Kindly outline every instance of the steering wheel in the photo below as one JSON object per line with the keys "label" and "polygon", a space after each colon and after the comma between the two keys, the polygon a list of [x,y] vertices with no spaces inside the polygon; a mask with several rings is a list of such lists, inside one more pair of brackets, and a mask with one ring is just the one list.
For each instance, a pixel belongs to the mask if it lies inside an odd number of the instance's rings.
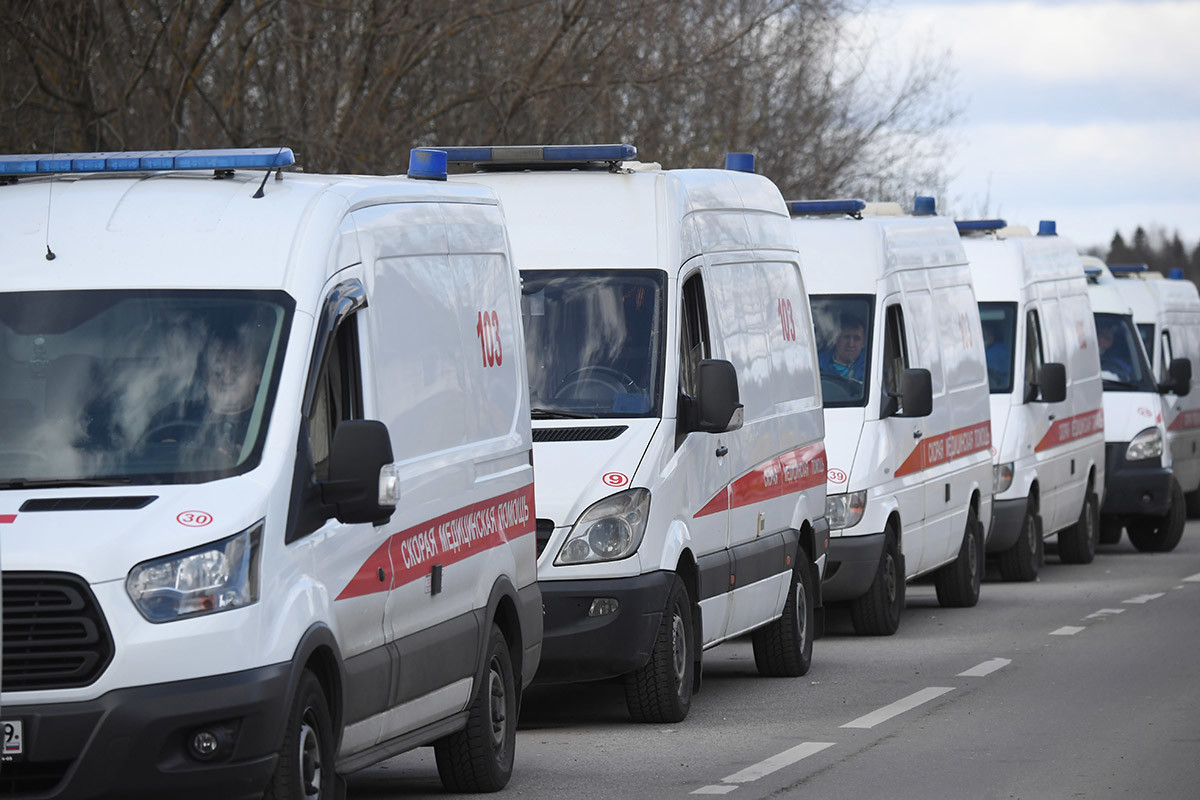
{"label": "steering wheel", "polygon": [[820,376],[823,390],[834,389],[844,396],[833,399],[841,400],[862,397],[863,383],[847,376],[832,372],[821,372]]}
{"label": "steering wheel", "polygon": [[194,438],[203,425],[197,420],[178,419],[156,425],[145,432],[142,437],[141,441],[156,444],[179,444],[190,441]]}
{"label": "steering wheel", "polygon": [[618,393],[627,393],[638,390],[635,381],[628,375],[614,368],[600,365],[577,368],[566,375],[555,393],[555,399],[566,398],[580,400],[601,400],[608,402]]}

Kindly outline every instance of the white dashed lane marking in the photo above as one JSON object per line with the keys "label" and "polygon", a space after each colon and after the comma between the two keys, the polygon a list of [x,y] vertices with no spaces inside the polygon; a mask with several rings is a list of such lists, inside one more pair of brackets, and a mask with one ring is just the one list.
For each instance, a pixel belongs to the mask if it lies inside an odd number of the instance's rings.
{"label": "white dashed lane marking", "polygon": [[1069,626],[1065,626],[1063,627],[1051,632],[1050,635],[1057,635],[1068,636],[1077,634],[1085,630],[1085,627]]}
{"label": "white dashed lane marking", "polygon": [[841,726],[843,728],[851,728],[868,729],[954,690],[954,687],[929,687]]}
{"label": "white dashed lane marking", "polygon": [[1192,583],[1200,582],[1200,572],[1191,576],[1187,577],[1182,580],[1185,582],[1194,582]]}
{"label": "white dashed lane marking", "polygon": [[958,674],[957,677],[984,677],[1006,666],[1011,663],[1011,659],[998,658],[994,658]]}
{"label": "white dashed lane marking", "polygon": [[1088,615],[1085,619],[1101,618],[1109,616],[1116,615],[1123,613],[1127,609],[1113,609],[1105,608]]}
{"label": "white dashed lane marking", "polygon": [[1165,593],[1160,592],[1158,593],[1146,594],[1124,600],[1123,603],[1128,604],[1144,604],[1150,601],[1164,596]]}
{"label": "white dashed lane marking", "polygon": [[725,795],[737,789],[737,785],[707,785],[691,792],[691,794],[698,795]]}
{"label": "white dashed lane marking", "polygon": [[722,779],[722,784],[705,786],[693,791],[692,794],[705,794],[720,795],[727,794],[737,788],[740,784],[752,782],[796,763],[801,760],[835,745],[831,742],[803,742],[787,750],[748,767]]}

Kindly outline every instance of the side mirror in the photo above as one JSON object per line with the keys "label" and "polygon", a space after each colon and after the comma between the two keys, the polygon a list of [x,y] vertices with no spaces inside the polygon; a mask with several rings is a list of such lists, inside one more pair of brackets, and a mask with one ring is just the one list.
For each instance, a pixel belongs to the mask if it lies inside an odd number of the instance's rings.
{"label": "side mirror", "polygon": [[382,422],[367,420],[348,420],[340,423],[335,432],[330,455],[329,479],[320,483],[322,502],[336,509],[335,516],[339,521],[349,524],[368,523],[381,524],[387,521],[395,511],[395,505],[379,505],[381,468],[393,463],[393,456],[388,429]]}
{"label": "side mirror", "polygon": [[1045,363],[1041,368],[1038,375],[1037,387],[1040,393],[1035,399],[1040,402],[1049,403],[1056,403],[1064,401],[1067,396],[1067,390],[1066,367],[1060,363]]}
{"label": "side mirror", "polygon": [[904,369],[901,376],[900,408],[896,415],[905,418],[916,418],[929,416],[932,412],[932,382],[930,370],[922,368]]}
{"label": "side mirror", "polygon": [[739,401],[739,395],[736,371],[732,363],[724,360],[706,359],[700,362],[698,368],[698,383],[696,403],[696,429],[703,432],[717,433],[736,430],[742,426],[743,416],[743,406]]}
{"label": "side mirror", "polygon": [[1168,367],[1168,380],[1158,386],[1159,393],[1173,393],[1181,397],[1190,393],[1192,374],[1192,364],[1187,358],[1176,358],[1171,361]]}

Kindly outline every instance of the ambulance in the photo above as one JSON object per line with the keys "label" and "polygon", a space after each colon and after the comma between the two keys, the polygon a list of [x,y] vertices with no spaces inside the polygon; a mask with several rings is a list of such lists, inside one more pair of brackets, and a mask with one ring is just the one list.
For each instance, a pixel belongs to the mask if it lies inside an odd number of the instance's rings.
{"label": "ambulance", "polygon": [[308,175],[283,170],[295,160],[287,149],[0,156],[0,410],[0,559],[3,565],[3,785],[23,797],[332,798],[345,789],[339,776],[420,745],[434,745],[441,780],[451,790],[499,790],[511,775],[519,697],[538,667],[542,602],[536,582],[532,448],[517,278],[496,196],[483,187],[445,183],[444,161],[419,153],[409,179]]}
{"label": "ambulance", "polygon": [[[1116,279],[1115,287],[1129,304],[1154,374],[1160,386],[1174,477],[1184,493],[1189,518],[1200,517],[1200,392],[1190,391],[1192,378],[1200,367],[1200,296],[1195,285],[1175,271],[1169,279],[1148,271],[1145,265],[1110,265],[1110,270]],[[1147,544],[1153,549],[1153,536]]]}
{"label": "ambulance", "polygon": [[[1099,543],[1118,543],[1123,529],[1128,528],[1131,540],[1139,549],[1172,550],[1180,542],[1186,520],[1184,493],[1173,476],[1160,395],[1171,390],[1156,383],[1140,337],[1135,327],[1130,306],[1117,290],[1114,277],[1102,260],[1085,254],[1081,258],[1088,284],[1088,294],[1096,325],[1103,386],[1106,450],[1106,493],[1101,509]],[[1190,371],[1190,364],[1184,361],[1175,368]]]}
{"label": "ambulance", "polygon": [[1054,221],[1043,221],[1036,236],[1025,226],[1007,226],[1004,220],[964,220],[957,223],[975,281],[986,347],[990,391],[995,485],[995,514],[987,548],[1006,581],[1033,581],[1044,561],[1044,540],[1056,535],[1058,555],[1063,563],[1090,563],[1094,558],[1101,498],[1105,487],[1105,420],[1103,387],[1095,326],[1082,266],[1074,244],[1057,235]]}
{"label": "ambulance", "polygon": [[848,603],[855,632],[867,635],[891,635],[898,629],[907,582],[930,575],[943,607],[970,607],[977,604],[984,565],[984,533],[992,514],[988,388],[981,331],[970,270],[952,220],[936,216],[933,199],[921,197],[910,216],[896,204],[867,204],[860,200],[797,201],[789,204],[812,306],[825,414],[828,460],[826,513],[831,529],[829,561],[823,586],[825,602]]}
{"label": "ambulance", "polygon": [[700,682],[703,650],[750,633],[757,667],[764,675],[799,676],[809,669],[826,542],[824,430],[808,300],[785,205],[776,186],[753,170],[750,154],[731,155],[728,169],[669,169],[637,161],[633,145],[618,145],[446,148],[449,160],[472,172],[458,179],[489,186],[501,198],[522,280],[522,307],[534,423],[539,581],[545,605],[545,635],[538,682],[577,683],[612,678],[623,681],[628,712],[637,721],[671,723],[685,718]]}

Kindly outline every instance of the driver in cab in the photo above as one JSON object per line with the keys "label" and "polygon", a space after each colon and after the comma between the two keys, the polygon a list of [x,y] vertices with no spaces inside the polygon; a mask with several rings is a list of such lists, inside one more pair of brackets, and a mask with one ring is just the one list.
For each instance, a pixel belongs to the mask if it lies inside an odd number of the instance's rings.
{"label": "driver in cab", "polygon": [[840,326],[839,334],[831,346],[820,351],[818,355],[818,364],[821,373],[831,373],[862,383],[865,377],[865,327],[861,319],[844,312],[839,318]]}

